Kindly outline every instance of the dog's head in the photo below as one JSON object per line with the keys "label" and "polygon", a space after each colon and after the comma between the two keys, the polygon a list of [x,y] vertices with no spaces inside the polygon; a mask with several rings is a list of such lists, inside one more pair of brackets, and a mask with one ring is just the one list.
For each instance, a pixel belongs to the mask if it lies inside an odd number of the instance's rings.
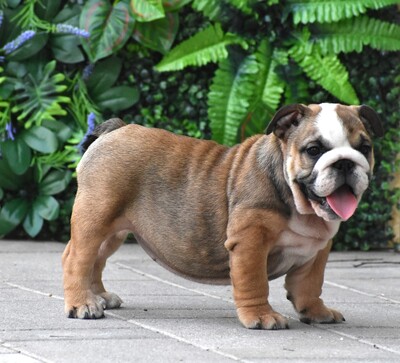
{"label": "dog's head", "polygon": [[273,132],[275,136],[279,138],[284,157],[284,170],[286,181],[292,191],[296,208],[300,214],[316,214],[328,221],[335,220],[347,220],[355,211],[363,193],[367,188],[371,179],[374,162],[372,136],[383,136],[383,129],[379,117],[374,110],[367,106],[346,106],[338,104],[303,105],[296,104],[283,107],[277,112],[266,130],[267,134]]}

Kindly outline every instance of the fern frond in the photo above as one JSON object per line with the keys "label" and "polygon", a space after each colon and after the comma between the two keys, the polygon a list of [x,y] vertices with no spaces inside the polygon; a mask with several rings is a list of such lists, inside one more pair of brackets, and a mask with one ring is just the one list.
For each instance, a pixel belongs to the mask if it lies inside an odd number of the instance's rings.
{"label": "fern frond", "polygon": [[313,47],[312,52],[307,52],[303,44],[299,43],[291,48],[289,51],[290,56],[296,61],[308,76],[337,98],[342,101],[349,104],[359,104],[359,100],[353,87],[349,81],[349,76],[347,71],[336,55],[332,55],[324,56],[318,46]]}
{"label": "fern frond", "polygon": [[254,97],[249,109],[249,114],[245,123],[242,127],[242,140],[246,137],[263,132],[279,105],[284,89],[284,84],[276,72],[276,67],[280,64],[287,62],[287,53],[277,49],[273,49],[267,39],[263,39],[255,54],[259,69],[258,76],[256,80]]}
{"label": "fern frond", "polygon": [[284,91],[284,87],[285,85],[276,72],[276,67],[280,64],[279,58],[281,51],[277,49],[272,49],[265,43],[261,45],[257,54],[257,58],[259,62],[261,70],[260,74],[264,74],[262,81],[263,82],[261,95],[261,99],[264,105],[268,108],[273,112],[277,109],[280,103],[281,97]]}
{"label": "fern frond", "polygon": [[249,6],[250,1],[248,0],[228,0],[228,4],[229,3],[234,7],[240,10],[244,13],[247,14],[251,14],[252,12],[252,10],[250,6]]}
{"label": "fern frond", "polygon": [[400,50],[400,26],[393,23],[384,22],[380,20],[370,18],[366,16],[362,16],[351,20],[346,20],[335,23],[319,25],[316,34],[313,39],[321,48],[324,53],[331,53],[350,52],[354,51],[361,52],[364,45],[368,45],[376,49],[384,51],[396,51]]}
{"label": "fern frond", "polygon": [[398,0],[335,0],[287,0],[286,11],[293,14],[293,20],[295,24],[302,23],[304,24],[317,22],[324,23],[334,22],[345,19],[352,18],[364,13],[369,9],[379,9],[390,5],[399,4]]}
{"label": "fern frond", "polygon": [[208,112],[213,139],[218,142],[223,144],[232,145],[236,143],[239,128],[247,116],[254,93],[259,68],[256,59],[254,55],[250,55],[236,61],[231,57],[220,62],[220,66],[215,75],[208,96]]}
{"label": "fern frond", "polygon": [[238,36],[229,33],[224,34],[219,23],[214,26],[211,26],[196,34],[192,37],[173,48],[155,67],[156,70],[160,72],[180,70],[188,66],[201,66],[211,62],[217,62],[228,57],[228,52],[226,46],[233,44],[239,44],[246,49],[247,45],[245,41]]}
{"label": "fern frond", "polygon": [[222,5],[220,0],[194,0],[192,4],[192,8],[197,11],[202,12],[204,16],[205,16],[212,20],[216,20],[221,10],[221,5]]}

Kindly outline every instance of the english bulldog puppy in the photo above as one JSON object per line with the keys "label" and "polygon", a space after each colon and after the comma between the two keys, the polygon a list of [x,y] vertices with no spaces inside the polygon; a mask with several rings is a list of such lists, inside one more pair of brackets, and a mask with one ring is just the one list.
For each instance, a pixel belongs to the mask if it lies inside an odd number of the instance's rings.
{"label": "english bulldog puppy", "polygon": [[338,104],[294,104],[282,108],[275,114],[264,135],[256,135],[231,148],[216,143],[172,134],[167,131],[126,124],[118,119],[111,119],[98,126],[83,146],[87,149],[77,168],[78,189],[71,219],[71,238],[63,255],[65,310],[68,317],[90,319],[104,317],[104,309],[118,308],[123,301],[115,294],[105,290],[102,281],[102,272],[108,257],[115,252],[130,231],[153,259],[175,273],[199,282],[215,284],[231,283],[238,316],[244,327],[255,329],[283,329],[288,327],[288,320],[272,308],[268,301],[268,281],[284,275],[287,294],[302,322],[338,323],[344,320],[341,313],[325,306],[321,298],[325,267],[332,240],[341,223],[352,216],[371,179],[374,162],[372,136],[383,136],[381,121],[374,110],[367,106],[346,106]]}

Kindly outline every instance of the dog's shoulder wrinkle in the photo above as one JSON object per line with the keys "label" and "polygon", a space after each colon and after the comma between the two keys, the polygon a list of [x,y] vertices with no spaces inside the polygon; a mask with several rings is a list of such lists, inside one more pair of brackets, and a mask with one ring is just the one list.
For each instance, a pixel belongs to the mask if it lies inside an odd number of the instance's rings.
{"label": "dog's shoulder wrinkle", "polygon": [[278,139],[274,137],[268,137],[268,141],[261,146],[263,147],[259,150],[258,159],[269,179],[274,190],[271,194],[275,196],[274,209],[278,211],[282,214],[288,217],[291,215],[291,201],[292,195],[289,187],[285,180],[283,169],[284,160],[282,151],[278,143]]}
{"label": "dog's shoulder wrinkle", "polygon": [[82,154],[85,153],[90,146],[96,139],[105,134],[111,132],[124,126],[127,124],[120,119],[118,118],[113,118],[104,122],[99,125],[97,125],[92,134],[87,135],[81,144],[81,148]]}

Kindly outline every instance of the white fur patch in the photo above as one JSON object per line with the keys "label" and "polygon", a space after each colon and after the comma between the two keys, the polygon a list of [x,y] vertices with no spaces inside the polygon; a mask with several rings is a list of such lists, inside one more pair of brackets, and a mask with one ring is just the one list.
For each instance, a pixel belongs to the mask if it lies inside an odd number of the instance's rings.
{"label": "white fur patch", "polygon": [[339,147],[350,146],[345,129],[342,121],[339,117],[336,111],[337,104],[324,103],[320,105],[321,109],[317,116],[315,121],[318,130],[323,138],[329,142],[333,148]]}

